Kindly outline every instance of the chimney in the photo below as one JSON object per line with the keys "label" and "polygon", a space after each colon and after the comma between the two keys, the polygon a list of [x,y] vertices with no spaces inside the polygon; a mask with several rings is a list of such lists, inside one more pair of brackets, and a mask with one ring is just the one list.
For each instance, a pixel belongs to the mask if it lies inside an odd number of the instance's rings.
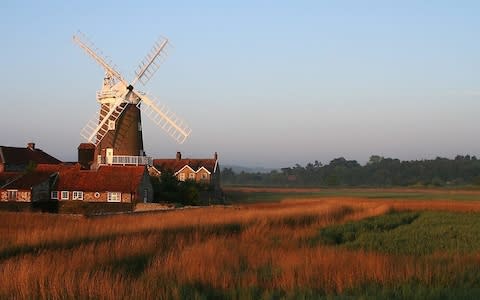
{"label": "chimney", "polygon": [[218,154],[216,151],[214,154],[214,159],[215,161],[218,160]]}
{"label": "chimney", "polygon": [[27,144],[27,148],[31,150],[35,150],[35,144],[36,143],[30,142]]}
{"label": "chimney", "polygon": [[80,164],[81,168],[82,169],[89,170],[94,161],[95,145],[90,143],[81,143],[78,147],[78,163]]}
{"label": "chimney", "polygon": [[181,152],[177,152],[176,155],[176,160],[181,160]]}

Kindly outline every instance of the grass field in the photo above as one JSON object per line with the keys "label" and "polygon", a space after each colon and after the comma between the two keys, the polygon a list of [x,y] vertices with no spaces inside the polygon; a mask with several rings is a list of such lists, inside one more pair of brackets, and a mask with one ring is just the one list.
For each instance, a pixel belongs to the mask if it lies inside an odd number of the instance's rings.
{"label": "grass field", "polygon": [[453,254],[463,254],[474,253],[480,249],[480,213],[430,212],[394,212],[353,222],[330,226],[321,229],[318,236],[311,241],[327,245],[340,245],[350,249],[362,249],[370,251],[383,252],[392,254],[425,255],[441,252]]}
{"label": "grass field", "polygon": [[[479,298],[480,291],[480,202],[476,191],[418,191],[384,190],[340,191],[300,190],[264,191],[242,190],[235,195],[237,204],[227,207],[210,207],[162,212],[92,218],[75,216],[19,213],[0,213],[0,298],[31,299],[35,298],[60,299],[94,298],[99,299],[168,299],[172,298],[195,299],[225,298],[242,299],[274,299],[337,298],[350,297],[372,299]],[[250,199],[264,198],[269,201],[252,203]],[[417,200],[410,196],[419,194]]]}
{"label": "grass field", "polygon": [[320,198],[343,197],[370,199],[389,199],[412,200],[438,200],[461,201],[480,201],[480,190],[476,189],[463,190],[455,189],[424,189],[418,188],[374,189],[370,188],[356,189],[326,189],[304,188],[256,188],[234,187],[225,188],[229,197],[229,201],[233,203],[250,203],[271,201],[273,202],[292,197],[299,198]]}

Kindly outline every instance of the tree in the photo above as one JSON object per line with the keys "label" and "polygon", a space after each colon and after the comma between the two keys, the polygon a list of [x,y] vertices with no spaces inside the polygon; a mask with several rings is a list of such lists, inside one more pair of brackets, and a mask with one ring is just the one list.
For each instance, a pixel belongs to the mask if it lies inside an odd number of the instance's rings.
{"label": "tree", "polygon": [[378,155],[372,155],[372,157],[371,155],[367,164],[376,164],[381,162],[384,158]]}

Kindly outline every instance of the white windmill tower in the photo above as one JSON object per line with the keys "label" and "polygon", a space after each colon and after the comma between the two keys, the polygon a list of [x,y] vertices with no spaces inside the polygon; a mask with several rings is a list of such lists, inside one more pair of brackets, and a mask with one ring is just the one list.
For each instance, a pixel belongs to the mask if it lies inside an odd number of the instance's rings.
{"label": "white windmill tower", "polygon": [[149,95],[133,88],[138,81],[145,85],[157,70],[166,57],[168,45],[168,39],[163,38],[156,42],[151,51],[141,63],[135,73],[135,79],[129,84],[114,67],[101,53],[82,33],[73,36],[74,42],[87,52],[105,71],[105,76],[102,89],[97,94],[97,100],[100,104],[99,112],[81,131],[81,136],[91,143],[95,145],[94,167],[104,164],[139,165],[151,165],[152,159],[144,155],[141,119],[140,109],[144,112],[152,121],[164,130],[179,143],[183,143],[191,131],[187,125],[164,105],[160,105]]}

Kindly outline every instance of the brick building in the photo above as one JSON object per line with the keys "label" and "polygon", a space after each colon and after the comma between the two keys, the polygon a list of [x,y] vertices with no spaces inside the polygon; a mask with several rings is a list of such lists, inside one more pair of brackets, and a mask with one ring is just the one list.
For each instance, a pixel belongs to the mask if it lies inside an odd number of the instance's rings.
{"label": "brick building", "polygon": [[77,168],[60,171],[57,180],[52,187],[50,197],[53,200],[63,201],[70,200],[77,200],[89,202],[124,202],[129,203],[152,202],[153,198],[153,188],[151,184],[148,172],[146,166],[101,166],[96,170],[81,170],[79,164]]}
{"label": "brick building", "polygon": [[220,168],[218,162],[218,156],[216,152],[212,158],[195,159],[183,158],[180,152],[177,152],[175,159],[153,159],[153,165],[160,173],[167,170],[173,173],[179,181],[183,181],[190,180],[210,185],[216,190],[220,190]]}

